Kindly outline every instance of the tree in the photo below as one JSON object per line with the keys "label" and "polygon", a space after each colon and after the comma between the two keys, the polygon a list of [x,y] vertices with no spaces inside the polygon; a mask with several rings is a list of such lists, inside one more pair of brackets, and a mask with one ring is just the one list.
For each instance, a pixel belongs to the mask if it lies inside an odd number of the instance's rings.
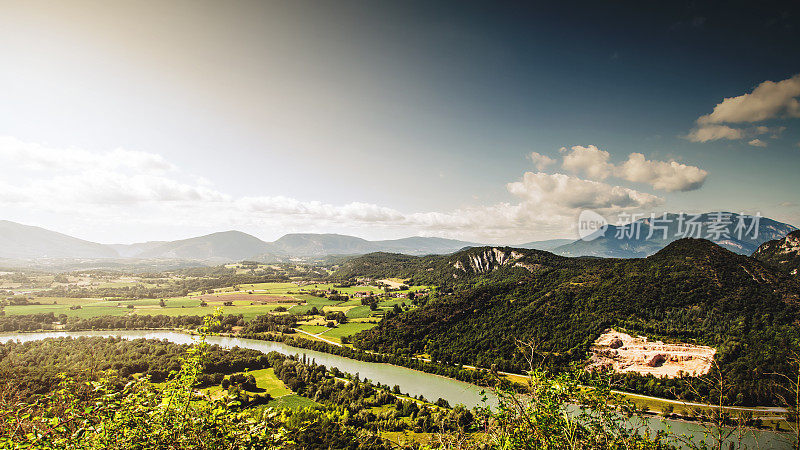
{"label": "tree", "polygon": [[786,408],[786,419],[793,437],[793,448],[796,450],[800,449],[800,352],[795,348],[792,352],[792,356],[789,361],[792,371],[790,374],[776,373],[772,374],[777,379],[773,382],[775,392],[780,404]]}
{"label": "tree", "polygon": [[[704,430],[704,434],[712,440],[712,449],[723,450],[726,444],[732,450],[742,448],[742,442],[744,438],[750,431],[747,426],[752,419],[752,413],[738,412],[730,406],[730,399],[735,386],[727,380],[727,375],[720,367],[716,359],[714,359],[710,372],[705,376],[693,379],[687,381],[688,392],[696,399],[693,403],[702,403],[703,407],[691,407],[694,416],[698,418],[698,422]],[[692,446],[691,442],[683,438],[686,444]]]}

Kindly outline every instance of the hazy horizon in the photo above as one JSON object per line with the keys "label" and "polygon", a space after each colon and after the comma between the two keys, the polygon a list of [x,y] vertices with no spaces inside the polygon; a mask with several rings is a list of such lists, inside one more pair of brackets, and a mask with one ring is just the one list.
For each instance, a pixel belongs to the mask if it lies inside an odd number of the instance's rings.
{"label": "hazy horizon", "polygon": [[795,10],[742,5],[723,8],[679,2],[670,5],[610,4],[539,5],[522,9],[500,4],[431,5],[425,2],[42,2],[0,1],[0,55],[4,60],[0,98],[0,219],[33,225],[96,242],[123,243],[181,239],[235,228],[269,242],[287,233],[336,233],[376,240],[422,235],[485,243],[518,243],[555,238],[576,238],[575,223],[580,210],[592,209],[612,218],[619,214],[726,211],[752,213],[800,226],[797,169],[800,165],[800,45]]}

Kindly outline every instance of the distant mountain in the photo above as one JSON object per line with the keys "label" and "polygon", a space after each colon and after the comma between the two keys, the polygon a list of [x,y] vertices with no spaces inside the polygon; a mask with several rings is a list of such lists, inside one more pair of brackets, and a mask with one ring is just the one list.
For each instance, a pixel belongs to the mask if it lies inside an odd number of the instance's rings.
{"label": "distant mountain", "polygon": [[148,249],[135,256],[139,258],[182,259],[239,261],[253,256],[271,251],[273,247],[269,244],[251,235],[237,231],[225,231],[188,239],[167,242]]}
{"label": "distant mountain", "polygon": [[282,254],[303,257],[313,257],[329,255],[356,255],[377,252],[389,252],[416,255],[453,253],[463,248],[480,245],[470,242],[434,237],[412,237],[393,240],[370,241],[356,237],[336,234],[288,234],[272,243],[274,251]]}
{"label": "distant mountain", "polygon": [[782,239],[774,240],[764,243],[754,252],[752,256],[766,264],[772,266],[796,276],[800,277],[800,231],[794,231]]}
{"label": "distant mountain", "polygon": [[164,259],[225,262],[252,259],[268,262],[287,262],[296,258],[324,258],[330,256],[358,255],[381,251],[417,255],[454,253],[462,248],[481,245],[470,242],[434,237],[412,237],[392,240],[370,241],[357,237],[335,234],[288,234],[273,242],[266,242],[254,236],[238,231],[228,231],[174,241],[152,241],[129,244],[101,244],[79,239],[37,227],[24,225],[8,221],[0,221],[0,258],[15,260],[54,259],[135,259],[145,261],[149,259]]}
{"label": "distant mountain", "polygon": [[115,258],[120,256],[113,248],[100,244],[76,238],[60,233],[34,226],[30,226],[4,220],[0,220],[0,258],[17,259],[56,258]]}
{"label": "distant mountain", "polygon": [[516,245],[512,245],[511,247],[518,248],[530,249],[539,250],[550,251],[561,246],[574,242],[574,239],[553,239],[549,240],[535,241]]}
{"label": "distant mountain", "polygon": [[355,254],[368,253],[372,247],[369,241],[357,237],[335,234],[287,234],[272,243],[272,249],[283,254],[297,256],[320,256],[332,254]]}
{"label": "distant mountain", "polygon": [[[444,238],[415,236],[401,239],[369,241],[358,237],[336,234],[316,234],[308,233],[288,234],[273,242],[266,242],[254,236],[238,231],[227,231],[181,240],[106,245],[83,240],[37,227],[23,225],[7,221],[0,221],[0,258],[17,260],[94,259],[148,260],[152,259],[215,262],[229,262],[249,259],[267,262],[287,262],[298,259],[319,261],[330,256],[361,255],[380,252],[419,256],[451,254],[466,248],[484,246],[478,243]],[[603,237],[590,241],[559,239],[530,242],[513,246],[517,248],[549,251],[562,256],[585,256],[627,258],[644,257],[655,253],[679,237],[677,216],[670,213],[666,239],[662,235],[659,222],[651,224],[649,219],[637,221],[638,235],[625,233],[626,229],[616,226],[609,226]],[[729,224],[714,242],[739,254],[750,254],[767,241],[781,239],[796,228],[790,225],[766,218],[760,218],[757,235],[753,236],[751,230],[739,238],[736,227],[740,216],[732,213]],[[707,237],[716,213],[699,215],[700,233],[689,236]],[[750,224],[753,219],[749,216],[742,216],[745,224]]]}
{"label": "distant mountain", "polygon": [[424,237],[416,236],[407,238],[393,240],[373,241],[376,246],[380,247],[380,251],[400,253],[411,255],[442,254],[449,254],[463,249],[467,247],[473,247],[482,246],[485,244],[435,237]]}
{"label": "distant mountain", "polygon": [[665,220],[651,223],[650,218],[638,220],[633,227],[609,226],[602,237],[589,241],[580,240],[551,249],[554,253],[564,256],[589,256],[623,258],[639,258],[654,254],[672,242],[683,237],[706,238],[727,249],[739,254],[750,255],[764,242],[782,238],[798,228],[791,225],[763,217],[757,219],[757,233],[746,229],[736,229],[740,222],[747,227],[754,224],[752,216],[713,212],[700,215],[692,222],[698,224],[696,228],[688,228],[696,225],[689,225],[686,219],[680,223],[678,214],[667,214]]}
{"label": "distant mountain", "polygon": [[169,241],[148,241],[148,242],[129,244],[108,244],[107,246],[112,248],[118,253],[120,257],[127,258],[134,258],[145,252],[167,243]]}

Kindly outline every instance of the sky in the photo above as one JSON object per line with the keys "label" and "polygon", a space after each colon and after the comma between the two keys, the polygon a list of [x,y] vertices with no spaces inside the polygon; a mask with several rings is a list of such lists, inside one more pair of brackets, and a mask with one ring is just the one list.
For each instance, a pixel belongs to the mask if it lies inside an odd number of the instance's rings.
{"label": "sky", "polygon": [[616,222],[623,215],[718,211],[756,213],[800,227],[800,11],[792,2],[543,2],[522,7],[514,2],[254,1],[0,1],[0,219],[38,226],[106,244],[177,239],[236,228],[268,241],[293,232],[340,233],[371,239],[436,236],[486,243],[518,243],[553,238],[575,238],[577,215],[589,208]]}

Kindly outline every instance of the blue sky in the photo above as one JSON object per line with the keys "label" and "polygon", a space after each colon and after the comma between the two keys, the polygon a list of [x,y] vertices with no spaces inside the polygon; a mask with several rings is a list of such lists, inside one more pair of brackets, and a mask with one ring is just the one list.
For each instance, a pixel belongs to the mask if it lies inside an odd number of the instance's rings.
{"label": "blue sky", "polygon": [[797,172],[800,167],[800,113],[795,109],[800,85],[800,16],[792,3],[728,4],[609,2],[544,3],[523,8],[511,3],[376,2],[4,2],[0,2],[0,54],[7,69],[0,72],[0,168],[0,218],[36,225],[106,243],[178,238],[235,228],[269,240],[289,232],[337,232],[371,238],[393,238],[420,234],[502,243],[575,236],[573,225],[581,209],[594,208],[613,220],[620,212],[744,211],[800,225]]}

